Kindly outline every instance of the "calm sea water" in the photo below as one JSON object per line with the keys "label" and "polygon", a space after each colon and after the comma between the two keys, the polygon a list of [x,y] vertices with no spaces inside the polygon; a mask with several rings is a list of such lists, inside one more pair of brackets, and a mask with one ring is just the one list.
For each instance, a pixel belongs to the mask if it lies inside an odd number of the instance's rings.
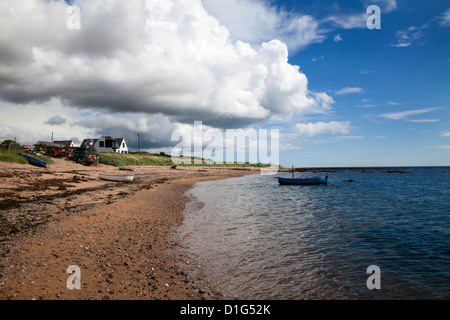
{"label": "calm sea water", "polygon": [[[204,277],[221,291],[240,299],[450,299],[450,167],[427,168],[395,168],[405,173],[389,173],[387,169],[366,169],[329,172],[329,185],[305,186],[279,186],[275,177],[255,175],[225,180],[197,183],[187,194],[191,200],[185,211],[186,220],[178,231],[184,253],[191,257],[190,266],[200,267]],[[367,269],[371,264],[381,268],[381,290],[369,290],[366,284],[368,278]],[[296,173],[296,177],[319,174]],[[290,172],[277,175],[291,177]]]}

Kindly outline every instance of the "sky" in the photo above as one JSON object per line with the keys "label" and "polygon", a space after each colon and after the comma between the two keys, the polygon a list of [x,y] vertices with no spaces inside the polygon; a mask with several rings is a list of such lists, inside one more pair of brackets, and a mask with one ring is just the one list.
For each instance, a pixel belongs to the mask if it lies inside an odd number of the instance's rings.
{"label": "sky", "polygon": [[[78,144],[86,137],[97,138],[104,135],[126,138],[130,150],[137,150],[139,133],[141,150],[170,153],[179,141],[172,141],[174,131],[191,135],[195,121],[202,121],[204,130],[251,129],[279,130],[279,160],[281,165],[291,167],[450,166],[450,5],[447,1],[357,0],[346,1],[180,0],[72,0],[24,0],[18,1],[0,0],[0,140],[14,139],[23,144],[33,144],[40,140],[73,140]],[[378,6],[379,12],[366,10],[372,5]]]}

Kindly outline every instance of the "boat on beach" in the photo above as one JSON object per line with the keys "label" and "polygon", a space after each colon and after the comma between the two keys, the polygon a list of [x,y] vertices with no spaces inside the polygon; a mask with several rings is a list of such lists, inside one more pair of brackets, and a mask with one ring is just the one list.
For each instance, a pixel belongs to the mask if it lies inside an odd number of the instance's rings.
{"label": "boat on beach", "polygon": [[322,176],[307,178],[284,178],[280,177],[279,176],[278,181],[280,185],[312,185],[323,184],[327,184],[328,176],[327,174],[326,176]]}
{"label": "boat on beach", "polygon": [[99,178],[102,180],[118,182],[132,182],[134,179],[134,175],[109,175],[99,174]]}
{"label": "boat on beach", "polygon": [[40,167],[48,168],[49,166],[49,164],[43,161],[29,155],[23,154],[22,154],[29,163],[29,164]]}
{"label": "boat on beach", "polygon": [[126,171],[136,171],[136,168],[134,167],[119,167],[119,170]]}

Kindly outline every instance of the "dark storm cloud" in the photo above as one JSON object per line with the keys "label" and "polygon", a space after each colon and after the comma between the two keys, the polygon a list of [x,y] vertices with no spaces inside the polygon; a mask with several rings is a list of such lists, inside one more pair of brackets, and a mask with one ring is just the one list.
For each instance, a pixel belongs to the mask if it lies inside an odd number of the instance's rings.
{"label": "dark storm cloud", "polygon": [[48,119],[45,123],[46,124],[59,126],[57,125],[60,125],[64,124],[68,121],[65,118],[59,115],[56,115]]}

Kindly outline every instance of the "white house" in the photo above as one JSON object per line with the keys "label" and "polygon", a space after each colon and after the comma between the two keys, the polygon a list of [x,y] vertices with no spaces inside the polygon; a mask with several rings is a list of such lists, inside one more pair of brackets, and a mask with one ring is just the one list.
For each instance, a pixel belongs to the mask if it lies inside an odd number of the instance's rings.
{"label": "white house", "polygon": [[117,138],[115,139],[117,146],[118,144],[118,149],[115,151],[118,153],[123,153],[128,154],[128,148],[124,138]]}
{"label": "white house", "polygon": [[128,152],[128,148],[124,138],[113,138],[109,136],[103,136],[98,139],[95,139],[93,145],[97,152],[100,153],[106,152],[117,153],[123,153],[127,154]]}

